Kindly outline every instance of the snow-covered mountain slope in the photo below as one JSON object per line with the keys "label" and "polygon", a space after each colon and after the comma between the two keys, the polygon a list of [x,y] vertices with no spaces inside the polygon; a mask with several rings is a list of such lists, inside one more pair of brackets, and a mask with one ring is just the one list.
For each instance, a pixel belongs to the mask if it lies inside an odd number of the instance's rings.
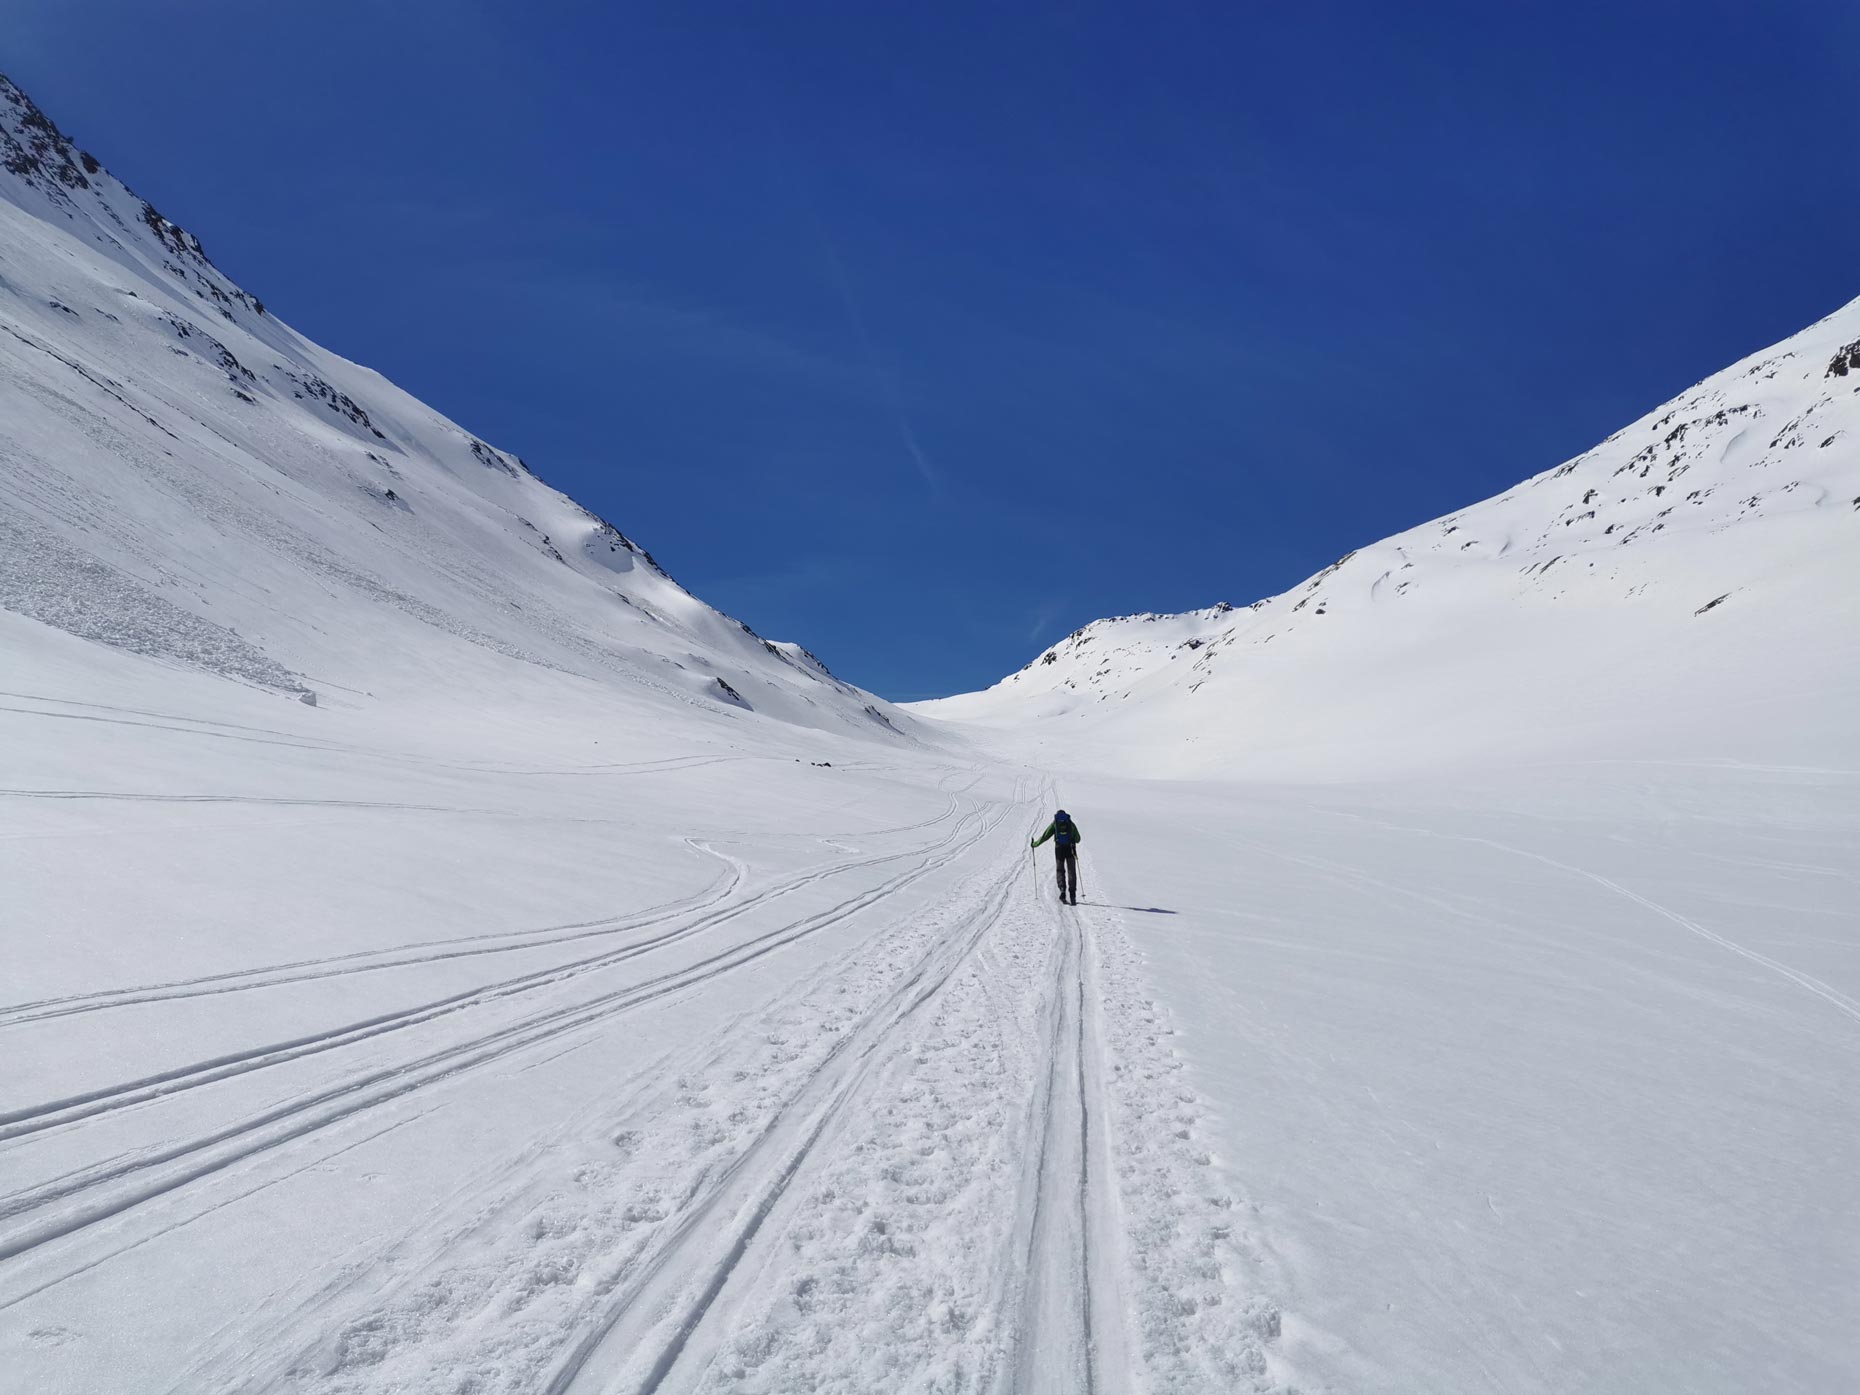
{"label": "snow-covered mountain slope", "polygon": [[0,1386],[71,1392],[440,1392],[1028,1389],[1032,1379],[1139,1392],[1270,1390],[1277,1312],[1244,1236],[1174,1222],[1175,1198],[1215,1183],[1184,1124],[1159,1143],[1155,1086],[1176,1065],[1122,934],[1063,921],[1024,874],[1037,775],[975,763],[914,738],[924,724],[839,681],[799,645],[767,643],[684,592],[637,546],[498,451],[370,373],[306,342],[216,270],[196,241],[120,185],[11,87],[0,86],[0,953]]}
{"label": "snow-covered mountain slope", "polygon": [[[216,269],[201,245],[76,146],[17,87],[0,77],[0,607],[117,651],[126,677],[150,662],[181,665],[326,705],[452,691],[468,707],[490,690],[518,693],[579,688],[589,701],[671,703],[724,721],[752,714],[894,741],[909,719],[835,677],[802,649],[770,643],[690,595],[623,533],[540,481],[520,459],[477,438],[377,375],[308,342]],[[9,645],[10,685],[28,684],[29,640]]]}
{"label": "snow-covered mountain slope", "polygon": [[1125,911],[1149,973],[1180,1024],[1192,1078],[1225,1108],[1195,1135],[1244,1180],[1255,1237],[1279,1261],[1284,1343],[1302,1389],[1362,1392],[1832,1392],[1860,1389],[1860,1352],[1849,1315],[1860,1296],[1860,1224],[1850,1198],[1860,1127],[1844,1103],[1860,1044],[1860,723],[1860,301],[1779,345],[1723,371],[1591,450],[1492,499],[1354,552],[1292,590],[1247,608],[1124,617],[1087,626],[990,690],[919,706],[1010,761],[1045,767],[1080,824],[1087,900]]}
{"label": "snow-covered mountain slope", "polygon": [[[1844,448],[1809,435],[1744,520],[1708,501],[1528,572],[1530,540],[1594,530],[1520,501],[1565,499],[1576,470],[1402,544],[1415,565],[1353,563],[1268,608],[1103,625],[933,741],[901,740],[803,650],[748,637],[522,468],[365,372],[300,341],[7,92],[0,235],[0,1386],[68,1395],[490,1395],[843,1391],[1691,1395],[1860,1390],[1853,1062],[1860,1053],[1860,766],[1841,743],[1853,642],[1849,517],[1783,485]],[[1105,778],[1080,767],[1213,755],[1237,767],[1278,753],[1320,775],[1568,741],[1577,723],[1617,763],[1341,784]],[[1062,907],[1027,846],[1060,792],[1083,826],[1084,905]],[[1819,740],[1817,769],[1726,762]],[[1749,387],[1845,391],[1811,363]],[[1681,741],[1710,764],[1657,760]]]}
{"label": "snow-covered mountain slope", "polygon": [[1155,773],[1373,774],[1392,769],[1486,763],[1496,758],[1675,754],[1818,762],[1832,749],[1856,755],[1848,698],[1860,674],[1860,300],[1780,344],[1727,368],[1586,452],[1493,498],[1355,551],[1288,592],[1244,607],[1101,620],[1078,631],[988,691],[919,705],[926,714],[994,725],[1040,725],[1056,754]]}

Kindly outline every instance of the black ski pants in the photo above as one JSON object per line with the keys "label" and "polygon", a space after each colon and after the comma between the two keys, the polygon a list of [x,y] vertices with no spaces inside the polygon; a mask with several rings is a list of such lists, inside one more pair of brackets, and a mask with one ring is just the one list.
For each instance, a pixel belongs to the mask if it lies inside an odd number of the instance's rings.
{"label": "black ski pants", "polygon": [[1078,877],[1076,845],[1060,845],[1055,843],[1055,865],[1060,899],[1076,902]]}

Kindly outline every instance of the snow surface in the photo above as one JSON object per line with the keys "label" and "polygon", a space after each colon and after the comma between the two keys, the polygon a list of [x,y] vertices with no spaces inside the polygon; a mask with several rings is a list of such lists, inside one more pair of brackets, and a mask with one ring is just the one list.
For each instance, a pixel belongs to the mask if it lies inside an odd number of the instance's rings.
{"label": "snow surface", "polygon": [[1198,1141],[1244,1188],[1251,1228],[1276,1261],[1287,1351],[1312,1387],[1342,1391],[1837,1392],[1860,1388],[1860,1195],[1853,1091],[1860,1043],[1860,769],[1783,771],[1652,764],[1523,770],[1459,785],[1285,786],[1067,780],[1067,808],[1092,811],[1097,889],[1121,914],[1178,1029],[1188,1079],[1215,1108]]}
{"label": "snow surface", "polygon": [[785,741],[672,720],[612,723],[568,703],[537,711],[529,736],[408,711],[314,709],[188,672],[124,675],[129,660],[14,616],[0,616],[0,641],[34,676],[0,704],[11,778],[0,798],[12,971],[0,1024],[10,1062],[0,1106],[0,1344],[24,1388],[74,1391],[1266,1389],[1277,1319],[1227,1180],[1195,1142],[1208,1107],[1190,1087],[1117,912],[1061,916],[1024,846],[1046,798],[1037,775],[907,748],[895,755],[796,726]]}
{"label": "snow surface", "polygon": [[[1562,471],[1381,545],[1261,608],[1100,623],[991,693],[901,710],[841,682],[800,646],[766,643],[680,589],[637,545],[383,379],[303,341],[0,83],[0,1122],[0,1386],[56,1392],[1467,1392],[1846,1392],[1860,1387],[1860,1129],[1852,1105],[1860,1031],[1855,455],[1856,306],[1682,397]],[[1061,909],[1028,842],[1061,796],[1081,823],[1085,905]]]}

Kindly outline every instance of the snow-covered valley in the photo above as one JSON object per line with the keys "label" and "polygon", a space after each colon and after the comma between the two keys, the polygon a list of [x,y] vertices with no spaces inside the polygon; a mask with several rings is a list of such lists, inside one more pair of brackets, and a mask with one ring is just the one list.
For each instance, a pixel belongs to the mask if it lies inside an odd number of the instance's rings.
{"label": "snow-covered valley", "polygon": [[[1860,303],[1702,384],[1567,466],[1383,543],[1257,607],[1099,622],[985,694],[898,708],[841,681],[798,645],[766,642],[681,589],[639,545],[388,382],[300,338],[6,85],[0,89],[0,1140],[0,1366],[9,1388],[66,1392],[1467,1392],[1844,1392],[1860,1387],[1860,1120],[1860,736]],[[1083,828],[1084,904],[1060,907],[1036,835],[1062,800]]]}

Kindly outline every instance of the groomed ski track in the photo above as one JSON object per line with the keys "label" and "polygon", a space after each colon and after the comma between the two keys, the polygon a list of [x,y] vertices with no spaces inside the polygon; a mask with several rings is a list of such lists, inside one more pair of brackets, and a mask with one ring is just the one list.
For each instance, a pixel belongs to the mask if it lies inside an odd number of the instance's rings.
{"label": "groomed ski track", "polygon": [[[216,1250],[249,1280],[200,1295],[203,1319],[170,1298],[150,1300],[123,1367],[65,1368],[64,1390],[104,1390],[128,1366],[169,1392],[490,1390],[623,1393],[878,1389],[998,1392],[1215,1391],[1265,1385],[1271,1304],[1233,1291],[1225,1310],[1185,1296],[1228,1284],[1229,1196],[1168,1113],[1197,1117],[1114,907],[1057,905],[1046,859],[1031,865],[1026,842],[1051,800],[1039,777],[957,767],[934,777],[931,812],[890,828],[806,837],[812,859],[769,866],[742,840],[683,838],[695,881],[685,894],[603,919],[461,935],[0,1004],[0,1032],[18,1039],[81,1031],[74,1043],[153,1034],[144,1069],[84,1079],[81,1088],[0,1104],[0,1323],[30,1333],[25,1349],[55,1361],[69,1313],[143,1289],[142,1274],[183,1277]],[[228,1250],[319,1214],[332,1222],[311,1272]],[[223,1041],[227,1049],[164,1059],[169,1023],[176,1042]],[[402,1195],[371,1211],[365,1195],[379,1185]]]}

